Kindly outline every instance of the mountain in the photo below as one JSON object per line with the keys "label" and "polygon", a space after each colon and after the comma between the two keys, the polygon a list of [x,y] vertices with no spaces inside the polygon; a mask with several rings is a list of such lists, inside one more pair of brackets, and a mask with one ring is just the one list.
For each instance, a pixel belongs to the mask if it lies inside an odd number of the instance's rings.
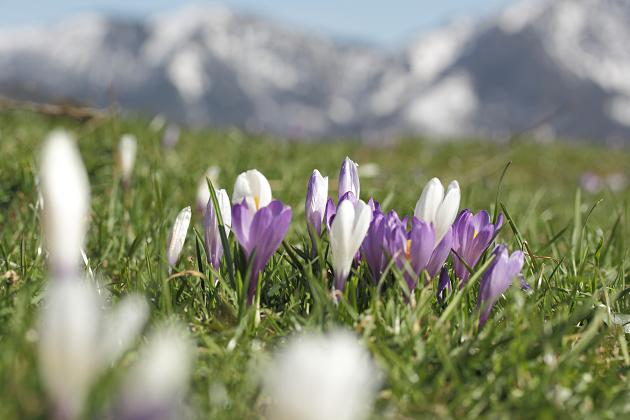
{"label": "mountain", "polygon": [[610,142],[630,143],[630,51],[625,47],[630,41],[630,3],[624,0],[528,0],[480,21],[460,20],[427,33],[402,49],[392,50],[312,36],[265,19],[221,9],[188,8],[174,14],[138,21],[95,15],[68,21],[56,26],[3,30],[0,34],[0,94],[20,99],[44,101],[72,100],[103,108],[114,100],[124,109],[151,115],[159,113],[176,122],[195,125],[237,126],[252,131],[292,137],[358,136],[378,140],[391,135],[418,133],[441,137],[474,136],[503,137],[527,131],[545,137],[584,138]]}

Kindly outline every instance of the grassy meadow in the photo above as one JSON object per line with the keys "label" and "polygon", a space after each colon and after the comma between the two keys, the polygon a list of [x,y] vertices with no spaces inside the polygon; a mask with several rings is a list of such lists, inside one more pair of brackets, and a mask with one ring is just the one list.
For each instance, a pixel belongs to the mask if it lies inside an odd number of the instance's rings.
{"label": "grassy meadow", "polygon": [[[76,137],[91,182],[91,214],[86,252],[91,270],[114,302],[131,291],[144,295],[151,306],[150,325],[172,315],[187,325],[196,345],[196,359],[187,402],[192,418],[243,419],[264,417],[270,399],[261,391],[260,377],[274,350],[296,332],[307,330],[326,331],[338,326],[355,332],[366,345],[384,376],[374,407],[373,418],[567,418],[620,418],[630,416],[630,356],[624,327],[612,321],[617,314],[630,314],[629,212],[630,188],[615,192],[606,188],[594,194],[579,190],[579,180],[582,172],[630,174],[630,152],[569,143],[539,144],[525,138],[502,144],[478,141],[438,142],[404,139],[387,146],[364,145],[352,141],[301,143],[220,130],[182,131],[179,143],[169,151],[161,147],[161,132],[150,129],[147,120],[108,119],[83,122],[22,111],[2,111],[0,118],[0,419],[46,418],[48,405],[37,367],[37,319],[47,280],[36,180],[40,144],[51,129],[64,127]],[[486,326],[478,331],[477,284],[451,294],[442,304],[436,300],[435,281],[416,290],[416,303],[408,305],[395,287],[382,294],[346,297],[337,305],[318,292],[331,274],[317,274],[299,251],[309,242],[304,219],[304,200],[307,181],[314,167],[330,177],[330,196],[336,197],[337,173],[345,155],[361,165],[361,199],[376,198],[384,209],[410,215],[425,183],[435,175],[445,183],[457,178],[462,188],[461,208],[506,210],[509,217],[497,240],[526,253],[524,276],[532,288],[529,293],[514,287],[497,303]],[[235,177],[242,171],[257,167],[270,181],[274,196],[293,208],[293,218],[285,246],[281,246],[264,272],[261,293],[261,321],[256,326],[250,310],[239,306],[224,268],[218,288],[213,286],[203,250],[203,226],[200,214],[194,213],[182,255],[173,276],[169,276],[165,253],[167,234],[179,210],[189,205],[194,208],[198,181],[211,164],[222,168],[217,184],[231,193]],[[131,349],[91,392],[85,418],[100,418],[118,378],[137,356]],[[138,155],[130,189],[122,189],[116,164],[117,141],[124,132],[138,136]],[[349,280],[355,286],[364,282],[364,262]],[[234,236],[230,236],[232,254],[238,255]]]}

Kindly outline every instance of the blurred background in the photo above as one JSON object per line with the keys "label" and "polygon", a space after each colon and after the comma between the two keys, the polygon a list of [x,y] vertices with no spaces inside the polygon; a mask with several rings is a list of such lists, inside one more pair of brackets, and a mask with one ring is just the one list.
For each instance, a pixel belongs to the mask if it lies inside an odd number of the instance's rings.
{"label": "blurred background", "polygon": [[185,2],[172,0],[106,1],[59,0],[54,2],[0,1],[0,103],[24,102],[70,104],[99,108],[116,107],[126,113],[165,120],[188,126],[233,127],[280,137],[309,139],[356,138],[373,143],[384,143],[401,136],[420,135],[432,138],[488,138],[500,141],[522,134],[543,140],[584,140],[609,145],[630,145],[630,2],[626,0],[447,0],[439,1],[383,0],[248,0]]}

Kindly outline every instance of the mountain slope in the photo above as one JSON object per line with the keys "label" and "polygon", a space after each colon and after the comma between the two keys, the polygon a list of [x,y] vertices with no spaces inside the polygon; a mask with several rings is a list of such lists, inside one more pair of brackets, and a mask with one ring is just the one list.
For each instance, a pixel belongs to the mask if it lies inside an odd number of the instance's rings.
{"label": "mountain slope", "polygon": [[114,98],[123,108],[149,114],[160,113],[177,122],[229,126],[293,137],[358,136],[379,139],[389,134],[420,133],[441,136],[464,136],[475,135],[502,137],[532,129],[544,136],[594,139],[620,142],[630,139],[630,52],[623,46],[630,42],[630,6],[619,0],[531,0],[510,7],[498,15],[479,22],[461,20],[422,36],[399,52],[311,37],[260,18],[236,14],[226,9],[185,9],[178,13],[141,22],[93,16],[54,27],[7,32],[0,35],[0,93],[15,97],[42,100],[71,99],[103,107]]}

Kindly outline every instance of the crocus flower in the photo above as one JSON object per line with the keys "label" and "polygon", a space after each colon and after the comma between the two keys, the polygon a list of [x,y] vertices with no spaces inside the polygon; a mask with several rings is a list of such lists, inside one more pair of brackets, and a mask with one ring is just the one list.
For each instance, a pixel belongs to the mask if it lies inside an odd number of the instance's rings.
{"label": "crocus flower", "polygon": [[341,202],[344,195],[348,192],[352,193],[356,202],[360,197],[360,184],[358,172],[358,165],[347,156],[342,163],[339,176],[338,193],[339,202]]}
{"label": "crocus flower", "polygon": [[520,251],[516,251],[510,256],[506,246],[502,245],[498,245],[493,251],[494,259],[484,274],[480,284],[478,302],[478,306],[481,310],[479,325],[480,329],[485,324],[497,299],[505,292],[516,278],[519,277],[524,263],[524,254]]}
{"label": "crocus flower", "polygon": [[470,274],[466,267],[460,259],[461,257],[470,268],[474,267],[483,253],[489,247],[502,225],[504,216],[500,213],[496,224],[491,223],[489,214],[485,210],[473,215],[470,210],[465,209],[458,216],[453,226],[453,248],[458,256],[453,257],[454,268],[457,276],[460,280],[462,285],[468,281]]}
{"label": "crocus flower", "polygon": [[50,134],[45,141],[42,154],[40,170],[41,191],[43,199],[44,219],[46,238],[52,272],[58,273],[76,274],[81,260],[81,255],[80,251],[83,245],[88,221],[90,190],[87,174],[80,155],[73,140],[65,131],[55,131]]}
{"label": "crocus flower", "polygon": [[338,206],[335,217],[331,225],[329,234],[330,246],[332,254],[332,264],[335,277],[335,288],[338,290],[343,290],[345,286],[345,282],[350,272],[352,262],[362,243],[367,233],[372,217],[372,210],[365,202],[358,200],[356,205],[349,199],[344,199]]}
{"label": "crocus flower", "polygon": [[115,361],[133,342],[148,318],[148,306],[142,298],[133,295],[125,298],[110,312],[103,312],[103,303],[93,286],[81,279],[65,277],[56,279],[49,284],[40,318],[39,363],[44,386],[55,406],[57,419],[72,419],[79,418],[86,397],[98,376]]}
{"label": "crocus flower", "polygon": [[[217,216],[212,199],[209,197],[204,217],[205,242],[207,259],[208,262],[217,272],[220,268],[220,261],[223,255],[223,250]],[[231,208],[229,198],[225,189],[216,190],[217,199],[225,229],[226,238],[229,234],[231,224]]]}
{"label": "crocus flower", "polygon": [[284,349],[280,350],[266,372],[264,379],[264,391],[271,397],[270,418],[274,420],[322,420],[326,419],[347,420],[360,420],[368,417],[375,395],[380,383],[380,375],[370,357],[369,353],[359,341],[351,334],[343,331],[336,331],[327,335],[315,334],[305,334],[292,339]]}
{"label": "crocus flower", "polygon": [[169,266],[169,272],[171,272],[178,260],[184,245],[191,218],[191,208],[188,206],[180,211],[176,218],[168,237],[167,242],[167,258]]}
{"label": "crocus flower", "polygon": [[193,352],[192,345],[183,328],[177,325],[171,325],[167,324],[160,327],[152,333],[141,350],[139,359],[124,380],[115,418],[122,420],[168,420],[182,417],[182,403],[188,386],[193,358]]}
{"label": "crocus flower", "polygon": [[435,231],[431,224],[421,221],[414,217],[412,221],[412,225],[411,230],[407,233],[405,223],[401,222],[389,232],[388,245],[390,254],[395,260],[397,267],[402,271],[410,291],[413,291],[423,270],[425,270],[431,257],[435,241]]}
{"label": "crocus flower", "polygon": [[196,208],[198,212],[202,214],[205,212],[208,201],[210,198],[210,193],[207,181],[208,178],[212,183],[216,190],[218,177],[220,173],[220,168],[216,166],[210,166],[206,171],[203,177],[200,178],[198,183],[196,199]]}
{"label": "crocus flower", "polygon": [[121,138],[118,147],[118,156],[123,186],[128,187],[130,184],[132,174],[137,152],[137,139],[134,135],[128,134],[124,134]]}
{"label": "crocus flower", "polygon": [[309,179],[307,190],[305,206],[305,215],[306,215],[308,231],[314,245],[315,241],[314,236],[318,236],[321,234],[322,224],[326,210],[326,205],[328,193],[328,177],[323,177],[316,168]]}
{"label": "crocus flower", "polygon": [[414,216],[420,220],[433,224],[436,235],[436,244],[439,243],[446,234],[456,218],[460,202],[460,189],[457,181],[452,181],[449,185],[445,194],[443,185],[438,178],[432,178],[425,186],[417,203],[414,212]]}
{"label": "crocus flower", "polygon": [[248,304],[252,304],[258,282],[258,278],[268,261],[281,244],[288,230],[292,215],[291,208],[276,200],[271,201],[267,206],[261,208],[254,212],[249,207],[247,197],[239,204],[235,204],[232,209],[232,229],[248,261],[254,253],[253,261],[251,261],[251,271],[248,290]]}
{"label": "crocus flower", "polygon": [[270,184],[264,175],[256,169],[252,169],[238,175],[235,183],[232,198],[232,204],[240,204],[245,199],[247,203],[247,208],[251,211],[257,211],[261,208],[265,207],[272,201],[272,194]]}

